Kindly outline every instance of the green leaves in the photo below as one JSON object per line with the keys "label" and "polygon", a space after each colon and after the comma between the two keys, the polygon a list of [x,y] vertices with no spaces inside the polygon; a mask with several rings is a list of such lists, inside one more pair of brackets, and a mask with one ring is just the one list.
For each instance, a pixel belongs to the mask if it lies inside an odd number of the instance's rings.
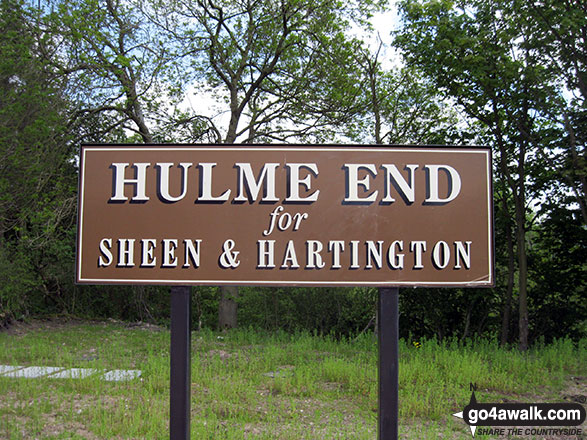
{"label": "green leaves", "polygon": [[352,110],[360,83],[353,65],[353,54],[358,42],[346,34],[350,17],[364,19],[366,11],[379,7],[372,2],[362,2],[359,9],[355,3],[344,3],[332,0],[289,0],[279,3],[269,1],[247,2],[203,1],[194,0],[158,11],[154,20],[169,35],[182,42],[180,54],[187,62],[194,79],[205,82],[209,87],[223,91],[217,95],[228,97],[229,121],[223,129],[223,141],[262,142],[270,140],[303,139],[332,130],[333,126],[343,123]]}
{"label": "green leaves", "polygon": [[3,312],[0,322],[29,313],[32,303],[55,291],[68,267],[54,258],[52,250],[62,247],[72,252],[73,244],[69,235],[75,213],[73,199],[77,178],[73,164],[74,150],[67,128],[69,104],[66,100],[64,82],[46,55],[56,50],[55,41],[44,36],[39,38],[38,16],[25,9],[18,1],[6,1],[0,7],[0,269],[0,277],[3,281],[0,291],[0,308]]}
{"label": "green leaves", "polygon": [[[587,14],[581,2],[544,2],[467,0],[458,2],[427,0],[404,0],[400,5],[405,25],[396,35],[396,43],[402,49],[408,63],[422,70],[431,81],[450,96],[466,114],[477,120],[490,136],[496,152],[497,165],[496,184],[505,188],[503,206],[513,206],[516,225],[516,251],[518,255],[518,268],[510,267],[510,272],[516,271],[519,285],[521,347],[527,346],[525,322],[527,322],[526,300],[527,274],[528,233],[536,220],[538,207],[555,201],[567,207],[571,198],[564,195],[571,193],[582,210],[584,224],[587,220],[585,197],[587,186],[575,172],[567,173],[565,169],[578,170],[585,145],[577,142],[574,133],[581,131],[580,125],[568,121],[570,103],[561,103],[561,98],[574,88],[579,94],[581,75],[574,75],[571,66],[579,71],[585,58],[581,59],[583,48],[576,30],[587,29]],[[567,88],[560,87],[564,76]],[[558,32],[565,28],[564,36]]]}

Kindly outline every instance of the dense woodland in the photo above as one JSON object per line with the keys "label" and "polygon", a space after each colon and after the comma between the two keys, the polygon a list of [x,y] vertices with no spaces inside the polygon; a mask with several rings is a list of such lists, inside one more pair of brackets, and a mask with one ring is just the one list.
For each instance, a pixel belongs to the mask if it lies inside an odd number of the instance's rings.
{"label": "dense woodland", "polygon": [[[587,140],[587,3],[581,0],[404,0],[397,3],[401,21],[389,27],[393,45],[385,45],[369,20],[393,5],[377,0],[69,0],[2,1],[0,5],[0,327],[29,317],[58,315],[163,322],[169,321],[169,287],[77,286],[73,284],[76,228],[77,158],[80,142],[156,143],[332,143],[490,145],[493,151],[495,234],[497,281],[494,289],[402,289],[400,295],[400,331],[405,338],[490,338],[525,349],[531,344],[563,337],[579,338],[587,336],[587,185],[585,147]],[[364,288],[193,288],[193,328],[247,326],[350,336],[374,329],[377,290]]]}

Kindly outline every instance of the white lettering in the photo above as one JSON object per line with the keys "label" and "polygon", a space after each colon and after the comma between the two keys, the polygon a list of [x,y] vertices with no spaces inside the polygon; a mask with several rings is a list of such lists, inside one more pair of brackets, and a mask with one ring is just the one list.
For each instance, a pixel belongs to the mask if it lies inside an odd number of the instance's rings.
{"label": "white lettering", "polygon": [[215,202],[215,203],[228,201],[231,191],[230,189],[227,190],[219,196],[216,197],[212,195],[212,168],[216,166],[216,163],[201,163],[197,166],[201,168],[200,183],[201,181],[200,190],[200,196],[195,202]]}
{"label": "white lettering", "polygon": [[359,263],[359,243],[361,242],[354,240],[356,241],[350,241],[351,255],[351,263],[349,267],[351,269],[358,269],[360,268]]}
{"label": "white lettering", "polygon": [[[264,202],[275,202],[279,201],[275,193],[275,176],[276,170],[279,165],[278,163],[266,163],[263,167],[258,180],[256,182],[250,163],[234,163],[238,170],[239,193],[234,200],[238,202],[252,202],[256,201],[264,181],[264,194],[260,201]],[[245,185],[246,185],[250,199],[245,194]]]}
{"label": "white lettering", "polygon": [[400,192],[402,197],[406,203],[411,204],[415,202],[415,171],[419,166],[414,164],[404,166],[408,171],[408,177],[410,181],[409,185],[394,164],[384,164],[380,166],[386,170],[385,196],[382,200],[383,203],[392,203],[396,201],[391,195],[391,185],[392,181],[395,182],[396,189]]}
{"label": "white lettering", "polygon": [[367,257],[366,261],[367,261],[365,268],[368,269],[372,269],[373,267],[372,261],[376,262],[375,263],[376,269],[381,269],[382,265],[382,249],[383,241],[377,241],[377,248],[374,241],[367,240],[366,243],[367,252]]}
{"label": "white lettering", "polygon": [[388,263],[392,269],[404,269],[404,254],[397,254],[396,249],[401,252],[403,251],[403,241],[397,240],[390,245],[388,252]]}
{"label": "white lettering", "polygon": [[328,249],[332,254],[333,263],[332,264],[331,269],[339,269],[342,267],[340,263],[340,254],[344,251],[345,245],[344,241],[335,240],[333,241],[329,241]]}
{"label": "white lettering", "polygon": [[286,212],[279,218],[278,225],[278,229],[282,231],[286,230],[290,227],[292,222],[292,218],[290,214]]}
{"label": "white lettering", "polygon": [[422,253],[426,251],[426,241],[411,241],[410,244],[410,251],[415,253],[414,260],[415,258],[413,269],[423,269],[424,267],[422,263]]}
{"label": "white lettering", "polygon": [[320,254],[323,248],[322,242],[315,240],[309,240],[306,242],[307,250],[307,261],[306,268],[311,269],[322,269],[325,265]]}
{"label": "white lettering", "polygon": [[466,269],[470,269],[471,261],[471,247],[472,241],[465,241],[466,246],[460,241],[454,242],[456,254],[455,259],[456,260],[455,269],[461,269],[461,259],[464,264]]}
{"label": "white lettering", "polygon": [[135,239],[118,239],[118,267],[134,267],[134,245]]}
{"label": "white lettering", "polygon": [[131,200],[134,201],[144,202],[150,200],[146,195],[146,170],[150,165],[150,163],[136,163],[133,165],[136,169],[136,179],[125,179],[125,171],[129,163],[112,163],[111,166],[115,168],[114,175],[114,180],[113,184],[114,194],[110,199],[110,201],[124,201],[128,200],[124,193],[124,185],[126,184],[135,185],[135,194]]}
{"label": "white lettering", "polygon": [[176,202],[183,199],[187,192],[188,174],[188,170],[192,165],[192,163],[180,163],[179,166],[182,170],[182,191],[180,195],[176,197],[170,195],[169,190],[169,179],[170,169],[173,163],[157,163],[155,167],[158,167],[160,171],[159,190],[159,194],[163,201],[168,202]]}
{"label": "white lettering", "polygon": [[446,268],[449,263],[450,257],[450,249],[447,243],[443,241],[438,241],[435,245],[433,249],[433,263],[438,269],[442,269]]}
{"label": "white lettering", "polygon": [[[423,167],[427,170],[428,180],[428,195],[424,203],[439,204],[447,203],[455,199],[459,195],[461,188],[461,181],[459,173],[455,169],[448,165],[426,165]],[[443,170],[447,173],[448,181],[448,194],[446,198],[439,198],[439,170]]]}
{"label": "white lettering", "polygon": [[287,230],[293,224],[292,231],[296,231],[300,228],[301,221],[308,218],[308,213],[296,213],[292,216],[290,213],[285,213],[280,217],[280,212],[284,211],[283,206],[277,206],[270,214],[270,218],[269,227],[263,231],[263,235],[266,236],[270,235],[273,231],[275,226],[281,231]]}
{"label": "white lettering", "polygon": [[[113,258],[112,254],[110,250],[112,246],[112,239],[108,238],[105,238],[100,241],[99,247],[102,254],[98,260],[98,267],[105,267],[109,266],[112,262]],[[105,261],[102,256],[106,257]]]}
{"label": "white lettering", "polygon": [[257,268],[275,268],[274,259],[274,250],[275,240],[258,240],[258,261]]}
{"label": "white lettering", "polygon": [[[293,240],[289,240],[284,254],[284,258],[281,267],[282,269],[291,268],[296,269],[300,267],[298,263],[297,256],[296,254]],[[289,266],[288,265],[289,262]]]}
{"label": "white lettering", "polygon": [[162,267],[177,267],[177,258],[175,255],[175,250],[178,245],[178,239],[163,239],[163,260]]}
{"label": "white lettering", "polygon": [[359,186],[363,187],[365,191],[370,191],[370,179],[368,172],[363,179],[358,179],[359,171],[362,168],[367,170],[374,176],[378,175],[375,165],[371,164],[344,164],[344,166],[347,170],[347,182],[346,180],[347,193],[344,202],[347,203],[371,203],[375,201],[379,191],[375,191],[366,197],[359,197],[358,190]]}
{"label": "white lettering", "polygon": [[184,263],[182,267],[186,268],[190,266],[190,259],[194,267],[197,268],[200,266],[200,249],[202,240],[200,239],[194,240],[186,239],[184,240],[185,252]]}
{"label": "white lettering", "polygon": [[156,263],[156,258],[153,254],[156,246],[156,239],[142,239],[141,242],[142,250],[141,267],[155,267]]}
{"label": "white lettering", "polygon": [[[302,184],[307,191],[311,190],[311,179],[312,175],[318,177],[318,169],[315,163],[308,164],[296,163],[287,164],[286,162],[285,167],[289,169],[288,194],[286,198],[286,202],[292,202],[305,203],[317,201],[320,191],[319,189],[315,191],[307,197],[300,197],[299,189]],[[300,169],[303,168],[310,170],[312,174],[307,174],[309,175],[302,179],[300,177]]]}

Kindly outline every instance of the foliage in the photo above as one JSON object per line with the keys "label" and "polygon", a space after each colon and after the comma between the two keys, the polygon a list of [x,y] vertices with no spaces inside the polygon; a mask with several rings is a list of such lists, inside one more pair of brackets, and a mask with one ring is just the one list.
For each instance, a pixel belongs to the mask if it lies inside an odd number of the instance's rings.
{"label": "foliage", "polygon": [[341,289],[337,288],[243,288],[243,295],[239,299],[239,326],[258,328],[269,330],[276,330],[280,329],[291,332],[300,331],[316,332],[320,334],[349,335],[355,335],[367,328],[370,322],[374,320],[377,293],[376,289],[358,288]]}
{"label": "foliage", "polygon": [[3,281],[0,286],[0,326],[8,319],[32,312],[27,303],[36,305],[35,310],[41,309],[45,298],[58,303],[69,281],[73,251],[73,216],[75,212],[75,185],[77,178],[73,163],[73,151],[66,125],[66,112],[68,105],[64,92],[64,83],[42,56],[42,52],[52,50],[52,41],[34,27],[35,17],[17,1],[6,1],[0,7],[0,272]]}
{"label": "foliage", "polygon": [[499,300],[494,291],[483,289],[441,289],[423,288],[421,289],[400,290],[400,336],[408,339],[435,338],[441,341],[451,339],[463,341],[467,339],[485,336],[493,337],[497,336],[499,325]]}
{"label": "foliage", "polygon": [[353,67],[354,55],[360,47],[360,40],[347,36],[351,21],[365,27],[368,14],[380,6],[377,1],[340,2],[333,0],[287,0],[282,2],[264,1],[249,2],[188,0],[180,2],[142,2],[143,8],[166,38],[170,38],[179,58],[186,60],[179,65],[178,89],[185,87],[186,79],[185,71],[191,72],[187,78],[208,89],[220,108],[230,115],[223,128],[196,108],[194,114],[184,119],[187,124],[196,121],[207,123],[214,143],[227,142],[257,143],[313,140],[318,142],[331,139],[338,126],[347,123],[356,111],[357,99],[361,92],[361,80]]}
{"label": "foliage", "polygon": [[[175,0],[47,0],[40,9],[28,8],[18,0],[7,0],[0,7],[0,324],[37,315],[60,314],[166,323],[170,317],[168,288],[149,286],[74,286],[72,282],[75,253],[76,150],[78,142],[280,142],[475,143],[493,146],[497,288],[488,290],[440,289],[401,290],[401,332],[404,337],[466,340],[471,337],[499,337],[504,345],[518,337],[528,343],[568,336],[578,341],[585,333],[585,151],[586,135],[585,48],[586,13],[584,3],[557,1],[404,0],[400,3],[404,22],[394,37],[406,65],[387,68],[380,47],[373,51],[356,35],[373,33],[368,23],[370,15],[386,6],[383,1],[287,0],[281,1]],[[375,325],[375,289],[294,288],[246,288],[237,298],[239,326],[351,336]],[[217,328],[220,293],[216,287],[196,287],[193,302],[194,328]]]}
{"label": "foliage", "polygon": [[531,333],[535,339],[541,338],[549,343],[555,334],[565,334],[574,339],[582,337],[587,330],[587,303],[585,299],[587,295],[586,287],[587,271],[587,229],[581,224],[581,213],[563,209],[554,205],[549,217],[539,224],[534,238],[530,266],[534,285],[532,289],[531,306],[533,312],[532,329]]}
{"label": "foliage", "polygon": [[144,18],[137,14],[132,4],[118,0],[55,0],[56,12],[47,18],[49,29],[59,41],[64,53],[62,57],[52,56],[51,60],[72,82],[71,98],[76,104],[76,118],[98,115],[104,120],[97,125],[90,125],[91,130],[86,131],[85,136],[108,136],[110,132],[122,129],[135,132],[143,142],[153,142],[153,137],[149,125],[156,117],[160,101],[159,75],[169,58],[165,47],[155,41],[144,22]]}
{"label": "foliage", "polygon": [[[565,50],[558,52],[548,45],[544,48],[535,42],[545,36],[530,25],[532,7],[521,7],[523,2],[486,2],[475,0],[462,1],[406,0],[400,3],[405,25],[396,35],[396,42],[402,50],[408,63],[419,68],[445,93],[454,99],[465,113],[477,120],[490,136],[496,156],[496,179],[503,205],[503,215],[511,211],[513,215],[512,229],[505,236],[508,252],[517,252],[516,267],[510,262],[508,272],[515,273],[518,300],[520,349],[527,349],[529,327],[528,233],[535,218],[529,205],[536,207],[547,199],[565,203],[564,193],[570,189],[580,207],[584,205],[585,194],[578,182],[583,172],[580,145],[574,141],[564,108],[563,90],[559,82],[561,72],[543,60],[550,57],[565,65]],[[585,15],[578,14],[568,10],[565,18],[581,29],[585,26]],[[513,283],[509,280],[506,297],[511,298]],[[511,234],[515,234],[515,247],[509,244]],[[504,316],[510,316],[504,309]]]}
{"label": "foliage", "polygon": [[431,145],[466,144],[471,140],[470,134],[460,128],[462,124],[462,116],[458,114],[451,103],[440,95],[435,85],[414,67],[404,67],[384,70],[381,65],[379,50],[374,54],[365,49],[358,59],[364,78],[361,110],[347,127],[347,135],[358,142],[381,144],[414,144]]}

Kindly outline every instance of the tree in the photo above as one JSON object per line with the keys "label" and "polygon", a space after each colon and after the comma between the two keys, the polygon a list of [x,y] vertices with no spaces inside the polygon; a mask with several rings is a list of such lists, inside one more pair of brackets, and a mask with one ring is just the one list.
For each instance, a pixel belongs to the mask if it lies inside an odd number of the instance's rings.
{"label": "tree", "polygon": [[[68,80],[68,99],[73,103],[69,123],[70,132],[75,133],[75,141],[98,142],[142,142],[149,143],[165,140],[163,127],[169,122],[164,112],[168,104],[163,90],[162,71],[169,59],[168,52],[161,42],[155,40],[146,20],[131,3],[120,0],[54,0],[51,11],[40,24],[48,35],[58,44],[55,50],[42,52],[46,61],[60,75]],[[126,295],[139,316],[151,316],[150,307],[146,301],[145,286],[136,286]]]}
{"label": "tree", "polygon": [[195,113],[187,122],[202,120],[209,124],[218,143],[244,143],[277,142],[332,139],[336,126],[348,121],[355,111],[361,84],[353,65],[355,53],[360,47],[360,41],[346,35],[350,17],[366,27],[365,15],[376,6],[373,1],[342,4],[333,0],[309,1],[290,0],[279,2],[261,0],[253,1],[222,1],[186,0],[173,2],[144,2],[143,7],[152,20],[175,45],[183,62],[178,68],[182,73],[181,81],[192,80],[199,86],[211,90],[217,100],[224,104],[229,116],[224,126],[219,126],[203,113]]}
{"label": "tree", "polygon": [[363,102],[358,113],[353,119],[353,123],[348,125],[347,134],[351,139],[364,143],[389,144],[452,144],[462,140],[466,133],[459,129],[459,115],[449,103],[438,92],[433,83],[413,67],[393,67],[387,70],[382,67],[381,61],[384,45],[382,40],[374,52],[364,47],[356,58],[363,77],[361,98]]}
{"label": "tree", "polygon": [[[178,52],[177,57],[183,61],[178,70],[192,72],[192,80],[211,89],[219,101],[224,101],[228,116],[225,127],[219,127],[213,119],[204,114],[182,115],[181,121],[189,125],[196,121],[208,126],[206,133],[213,133],[214,142],[232,144],[236,142],[248,143],[306,141],[320,142],[334,137],[358,110],[361,83],[353,66],[354,56],[361,42],[346,35],[351,18],[364,25],[368,12],[377,6],[373,1],[344,3],[332,0],[286,0],[279,2],[264,0],[227,1],[223,0],[182,0],[173,2],[144,2],[141,7],[167,38],[173,40]],[[221,328],[236,326],[236,301],[238,288],[221,288],[219,323]]]}
{"label": "tree", "polygon": [[587,136],[585,132],[585,121],[587,117],[587,3],[576,0],[547,0],[528,2],[522,1],[504,2],[504,8],[516,16],[516,24],[520,29],[520,34],[525,37],[520,46],[536,54],[543,66],[555,75],[558,81],[558,98],[553,106],[546,110],[550,119],[564,129],[566,136],[560,136],[555,145],[544,155],[551,168],[572,192],[574,200],[580,207],[584,225],[587,224],[587,164],[585,158],[585,145]]}
{"label": "tree", "polygon": [[76,176],[73,162],[74,150],[67,131],[69,103],[65,95],[66,83],[43,58],[43,52],[55,50],[54,41],[36,27],[38,16],[17,0],[9,0],[0,4],[0,277],[3,281],[0,290],[0,325],[12,318],[28,314],[36,306],[51,303],[62,308],[69,268],[67,261],[73,261],[73,227],[74,221]]}
{"label": "tree", "polygon": [[536,225],[532,238],[532,250],[529,255],[533,285],[533,294],[530,299],[534,314],[532,325],[535,340],[539,338],[549,342],[563,334],[576,340],[584,336],[587,330],[586,325],[587,308],[585,282],[587,274],[587,231],[582,222],[582,215],[579,209],[570,210],[555,203],[549,204],[549,215]]}
{"label": "tree", "polygon": [[59,53],[46,54],[61,74],[68,76],[77,85],[72,97],[78,104],[76,116],[90,122],[97,114],[101,120],[98,124],[85,124],[88,131],[83,133],[83,137],[104,140],[103,137],[121,130],[136,133],[143,142],[150,143],[157,139],[152,126],[158,122],[157,112],[161,105],[160,75],[164,66],[169,60],[166,48],[153,38],[142,16],[138,14],[132,4],[119,0],[63,0],[56,2],[57,12],[53,14],[50,31],[60,38],[61,46]]}
{"label": "tree", "polygon": [[528,276],[527,258],[528,200],[532,201],[536,190],[544,191],[543,176],[537,177],[537,171],[549,169],[542,152],[546,145],[538,141],[544,133],[553,131],[553,127],[544,110],[552,107],[557,96],[553,73],[543,68],[535,51],[520,44],[519,17],[511,10],[503,7],[502,2],[485,2],[474,0],[458,3],[450,0],[436,1],[417,1],[407,0],[400,3],[406,26],[397,34],[396,42],[403,51],[409,65],[417,65],[442,90],[454,99],[467,114],[481,122],[490,132],[495,146],[499,175],[514,206],[518,273],[520,348],[524,350],[528,347]]}

